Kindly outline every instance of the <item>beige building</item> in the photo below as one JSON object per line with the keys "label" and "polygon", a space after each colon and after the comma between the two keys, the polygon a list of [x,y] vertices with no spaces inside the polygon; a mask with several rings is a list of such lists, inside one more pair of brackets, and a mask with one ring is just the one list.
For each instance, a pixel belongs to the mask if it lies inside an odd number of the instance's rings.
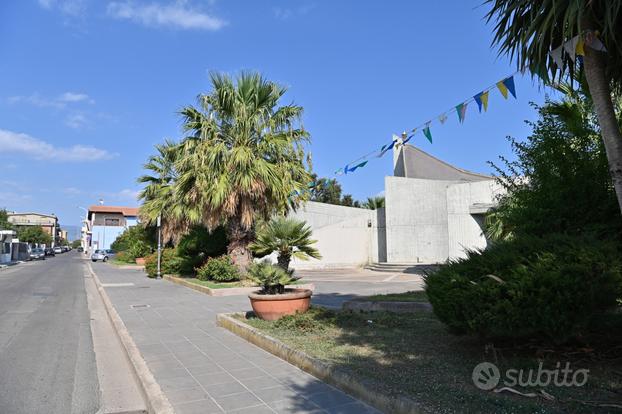
{"label": "beige building", "polygon": [[21,213],[11,212],[13,213],[8,213],[8,221],[15,226],[39,226],[52,237],[52,245],[53,247],[60,236],[61,238],[61,230],[58,223],[58,218],[52,214],[44,214],[31,212]]}

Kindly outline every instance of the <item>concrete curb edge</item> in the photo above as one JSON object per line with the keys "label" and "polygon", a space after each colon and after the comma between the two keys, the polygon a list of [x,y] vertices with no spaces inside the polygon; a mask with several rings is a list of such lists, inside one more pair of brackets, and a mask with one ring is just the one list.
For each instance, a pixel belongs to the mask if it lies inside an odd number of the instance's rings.
{"label": "concrete curb edge", "polygon": [[[161,277],[170,282],[181,285],[200,292],[212,296],[219,297],[241,295],[247,295],[259,289],[258,287],[246,287],[230,288],[214,289],[184,280],[185,279],[171,275],[166,274]],[[293,287],[314,290],[316,285],[309,283],[308,284],[292,285],[287,287]]]}
{"label": "concrete curb edge", "polygon": [[110,300],[97,275],[93,270],[90,263],[87,262],[87,266],[94,280],[107,312],[112,322],[114,328],[124,348],[136,375],[141,391],[143,392],[149,413],[158,414],[174,414],[175,412],[173,408],[149,369],[139,350]]}
{"label": "concrete curb edge", "polygon": [[223,313],[217,315],[217,325],[222,327],[306,372],[347,393],[373,406],[383,412],[399,414],[419,414],[425,412],[417,402],[404,397],[390,397],[384,394],[377,392],[373,386],[352,376],[346,372],[323,362],[289,346],[271,336],[267,335],[235,318],[233,316],[244,316],[244,313]]}

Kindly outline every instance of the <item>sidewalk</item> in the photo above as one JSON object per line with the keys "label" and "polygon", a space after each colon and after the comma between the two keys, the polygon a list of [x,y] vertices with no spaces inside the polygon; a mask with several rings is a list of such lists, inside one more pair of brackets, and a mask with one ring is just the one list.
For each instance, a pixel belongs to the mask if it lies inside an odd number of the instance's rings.
{"label": "sidewalk", "polygon": [[246,296],[212,297],[166,281],[149,279],[141,271],[120,269],[98,262],[92,266],[157,381],[178,414],[197,413],[317,413],[354,414],[379,413],[372,408],[225,330],[216,326],[215,319],[217,313],[251,310]]}

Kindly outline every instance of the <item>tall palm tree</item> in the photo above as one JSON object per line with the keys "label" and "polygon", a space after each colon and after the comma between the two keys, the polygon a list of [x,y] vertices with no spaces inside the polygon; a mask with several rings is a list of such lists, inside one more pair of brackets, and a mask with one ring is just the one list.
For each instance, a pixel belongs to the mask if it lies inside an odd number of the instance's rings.
{"label": "tall palm tree", "polygon": [[311,239],[312,231],[305,221],[279,216],[271,220],[259,228],[256,234],[256,240],[250,244],[249,248],[260,256],[264,256],[276,251],[278,254],[277,261],[279,266],[285,271],[289,271],[289,264],[292,257],[304,260],[311,258],[321,259],[319,251],[313,245],[317,241]]}
{"label": "tall palm tree", "polygon": [[363,203],[362,207],[368,209],[374,210],[385,207],[385,197],[379,196],[375,196],[377,197],[369,197],[366,199],[368,200]]}
{"label": "tall palm tree", "polygon": [[547,81],[573,73],[575,66],[570,57],[564,54],[563,67],[558,67],[548,53],[570,39],[579,34],[593,36],[597,31],[608,52],[604,53],[586,46],[583,66],[596,112],[609,163],[610,171],[620,209],[622,212],[622,134],[618,125],[611,96],[612,88],[622,88],[622,10],[622,2],[615,0],[606,1],[584,0],[485,0],[493,6],[487,15],[488,22],[495,21],[495,33],[493,44],[500,46],[500,52],[516,58],[519,68],[529,68],[532,73]]}
{"label": "tall palm tree", "polygon": [[139,177],[137,181],[145,185],[138,198],[144,202],[139,211],[144,225],[155,225],[157,218],[161,217],[161,226],[164,243],[171,241],[175,242],[185,233],[189,225],[184,218],[184,207],[175,196],[174,188],[178,175],[175,165],[179,158],[181,146],[173,141],[167,140],[162,144],[155,145],[157,154],[150,156],[142,167],[152,173]]}
{"label": "tall palm tree", "polygon": [[292,104],[279,106],[279,101],[286,92],[286,88],[267,80],[258,73],[242,73],[234,80],[226,75],[211,73],[212,92],[198,97],[198,106],[189,106],[182,109],[183,127],[189,135],[183,142],[182,155],[176,165],[179,175],[174,193],[188,208],[187,217],[191,222],[207,226],[210,230],[219,225],[225,225],[229,242],[228,252],[234,263],[243,271],[252,260],[248,246],[253,236],[253,224],[257,218],[267,219],[277,213],[282,213],[297,206],[304,194],[311,177],[307,167],[303,145],[309,136],[299,122],[304,108]]}

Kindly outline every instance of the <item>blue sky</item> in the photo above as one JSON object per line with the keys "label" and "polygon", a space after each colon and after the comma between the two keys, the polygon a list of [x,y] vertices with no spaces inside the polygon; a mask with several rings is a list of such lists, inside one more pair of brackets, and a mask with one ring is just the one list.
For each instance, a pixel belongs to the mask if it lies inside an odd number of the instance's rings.
{"label": "blue sky", "polygon": [[[209,70],[233,73],[243,69],[260,71],[273,80],[290,87],[285,102],[294,102],[305,107],[304,124],[311,134],[314,170],[321,176],[332,177],[334,170],[391,140],[391,135],[417,126],[515,71],[513,65],[490,48],[491,29],[483,19],[487,8],[478,1],[398,2],[294,0],[286,1],[199,0],[177,1],[26,0],[0,3],[0,208],[56,213],[64,224],[78,224],[81,212],[76,206],[94,205],[101,196],[107,204],[134,205],[142,163],[163,138],[180,138],[180,120],[176,113],[182,106],[193,103],[198,94],[209,90]],[[488,113],[480,115],[472,103],[461,126],[453,113],[443,126],[433,125],[434,145],[418,134],[412,142],[431,154],[463,168],[485,173],[491,171],[485,162],[510,153],[506,135],[524,138],[530,130],[523,121],[537,118],[529,102],[542,103],[545,92],[527,76],[516,78],[517,99],[504,100],[496,90],[491,93]],[[337,177],[345,190],[361,200],[383,191],[384,176],[391,174],[392,159],[389,154],[353,174]]]}

